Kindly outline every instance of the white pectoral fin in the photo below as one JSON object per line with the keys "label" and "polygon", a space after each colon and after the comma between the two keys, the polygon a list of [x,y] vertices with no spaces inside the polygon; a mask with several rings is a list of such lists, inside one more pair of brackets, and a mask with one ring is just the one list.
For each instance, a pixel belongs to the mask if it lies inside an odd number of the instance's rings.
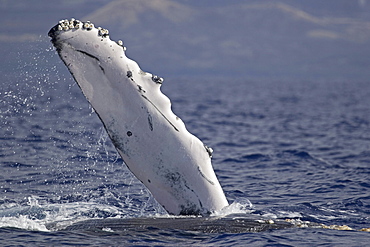
{"label": "white pectoral fin", "polygon": [[172,113],[170,100],[160,90],[163,79],[141,70],[137,63],[127,58],[121,41],[117,43],[110,40],[106,29],[96,28],[89,22],[83,23],[73,19],[62,21],[49,32],[53,43],[62,59],[86,97],[99,116],[113,143],[126,164],[138,179],[145,184],[159,203],[171,214],[206,214],[223,208],[228,205],[226,198],[214,172],[210,159],[212,151],[198,139],[187,131],[182,121]]}
{"label": "white pectoral fin", "polygon": [[[100,73],[88,73],[91,71],[95,71],[97,66],[97,62],[95,60],[75,51],[71,48],[66,47],[66,48],[60,50],[60,56],[66,65],[68,69],[81,89],[88,101],[91,102],[93,98],[94,94],[94,86],[90,83],[96,80],[101,80],[104,75]],[[85,62],[80,62],[78,66],[76,66],[76,61],[83,61]],[[98,74],[98,77],[93,78]]]}

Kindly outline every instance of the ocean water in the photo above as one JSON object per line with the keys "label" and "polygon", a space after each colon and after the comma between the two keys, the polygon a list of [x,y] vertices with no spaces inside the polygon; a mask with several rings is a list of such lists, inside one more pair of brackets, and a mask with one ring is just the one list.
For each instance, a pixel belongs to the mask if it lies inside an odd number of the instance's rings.
{"label": "ocean water", "polygon": [[136,228],[129,224],[119,231],[105,225],[99,230],[68,228],[85,220],[129,219],[132,224],[145,225],[144,219],[162,218],[171,220],[143,186],[128,170],[115,150],[96,115],[51,47],[43,44],[25,47],[25,53],[15,55],[19,61],[11,72],[4,76],[0,93],[0,168],[0,245],[7,246],[137,246],[172,246],[176,245],[217,246],[367,246],[370,233],[358,230],[370,227],[370,83],[366,81],[336,80],[287,80],[232,78],[199,79],[195,77],[165,80],[161,90],[172,100],[172,109],[185,123],[188,129],[214,150],[213,166],[231,205],[227,213],[237,213],[256,218],[267,218],[275,221],[289,219],[307,221],[317,224],[350,226],[352,231],[343,231],[310,227],[270,230],[259,232],[203,231],[180,229],[175,225],[165,228],[155,226]]}

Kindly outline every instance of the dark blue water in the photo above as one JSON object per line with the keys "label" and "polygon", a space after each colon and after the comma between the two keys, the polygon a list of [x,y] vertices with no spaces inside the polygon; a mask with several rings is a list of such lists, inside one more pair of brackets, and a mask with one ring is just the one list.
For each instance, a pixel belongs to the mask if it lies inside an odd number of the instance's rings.
{"label": "dark blue water", "polygon": [[183,119],[189,130],[214,149],[213,166],[230,202],[236,201],[247,209],[246,213],[277,219],[298,219],[326,225],[348,225],[354,231],[343,231],[313,228],[296,228],[255,233],[212,233],[170,229],[131,230],[116,232],[107,229],[97,232],[79,230],[63,232],[64,228],[82,220],[93,219],[151,217],[160,215],[165,217],[165,213],[148,192],[130,173],[110,142],[99,120],[52,49],[43,40],[38,46],[26,47],[27,54],[15,54],[19,59],[18,65],[3,78],[0,94],[0,137],[1,141],[0,158],[0,245],[48,246],[53,245],[90,245],[101,246],[137,245],[146,246],[150,245],[243,246],[315,246],[319,245],[340,246],[365,246],[370,238],[370,233],[357,231],[370,226],[370,82],[345,80],[319,81],[233,78],[203,79],[166,79],[161,89],[172,101],[174,112]]}

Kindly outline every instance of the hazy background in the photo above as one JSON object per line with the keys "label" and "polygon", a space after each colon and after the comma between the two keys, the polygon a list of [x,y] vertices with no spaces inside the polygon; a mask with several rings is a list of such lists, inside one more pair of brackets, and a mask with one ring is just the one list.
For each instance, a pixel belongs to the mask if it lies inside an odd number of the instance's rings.
{"label": "hazy background", "polygon": [[[339,79],[367,80],[370,75],[370,0],[309,0],[305,1],[283,0],[148,0],[67,0],[63,1],[39,0],[0,0],[0,38],[2,58],[0,62],[2,73],[15,73],[34,58],[36,53],[46,52],[51,46],[46,32],[60,20],[73,17],[83,21],[90,20],[97,25],[109,29],[113,40],[122,39],[128,48],[127,55],[137,61],[143,69],[166,78],[187,77],[249,78],[294,79]],[[38,61],[37,66],[43,66],[57,63],[58,58],[55,56],[46,61]]]}

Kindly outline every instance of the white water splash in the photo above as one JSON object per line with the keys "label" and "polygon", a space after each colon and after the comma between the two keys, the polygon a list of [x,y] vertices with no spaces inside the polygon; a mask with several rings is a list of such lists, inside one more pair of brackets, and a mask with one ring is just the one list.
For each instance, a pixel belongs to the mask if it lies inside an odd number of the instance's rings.
{"label": "white water splash", "polygon": [[234,202],[218,211],[212,213],[211,216],[225,216],[233,214],[249,214],[253,212],[253,205],[248,199],[244,198],[239,198],[234,201]]}
{"label": "white water splash", "polygon": [[39,201],[34,197],[28,197],[29,202],[27,206],[23,206],[16,204],[9,205],[0,211],[0,228],[16,228],[37,231],[55,231],[63,229],[77,222],[93,218],[97,219],[106,217],[107,214],[117,218],[126,218],[127,213],[121,209],[114,206],[100,204],[92,202],[77,202],[61,204],[55,204],[39,205]]}

